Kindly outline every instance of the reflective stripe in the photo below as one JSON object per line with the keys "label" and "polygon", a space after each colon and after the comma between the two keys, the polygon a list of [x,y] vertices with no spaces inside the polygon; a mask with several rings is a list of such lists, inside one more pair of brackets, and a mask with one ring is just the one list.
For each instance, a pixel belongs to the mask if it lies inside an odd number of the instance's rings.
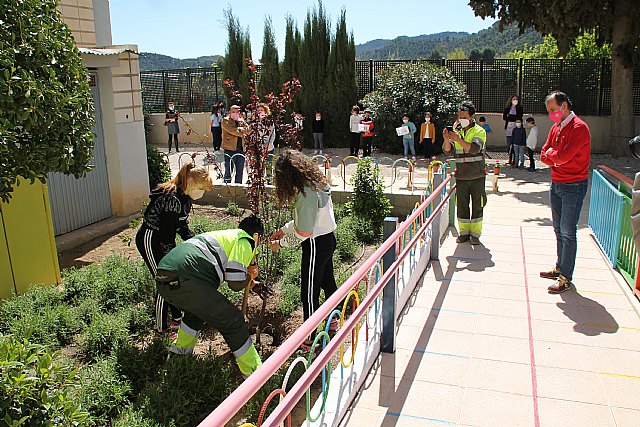
{"label": "reflective stripe", "polygon": [[482,218],[479,218],[471,220],[465,220],[458,218],[459,235],[469,235],[474,236],[479,238],[481,234],[482,230]]}
{"label": "reflective stripe", "polygon": [[198,237],[203,239],[212,246],[219,256],[222,264],[222,268],[226,270],[226,265],[228,261],[227,255],[222,246],[215,237],[208,233],[204,233],[198,236]]}
{"label": "reflective stripe", "polygon": [[226,269],[233,269],[245,272],[247,271],[247,266],[239,262],[233,261],[229,261],[227,264]]}
{"label": "reflective stripe", "polygon": [[184,243],[193,245],[198,248],[213,265],[216,270],[216,272],[221,281],[224,280],[224,275],[220,265],[218,263],[217,259],[206,245],[205,243],[197,239],[190,239]]}
{"label": "reflective stripe", "polygon": [[224,279],[227,281],[235,281],[240,282],[245,280],[247,276],[247,274],[243,272],[234,272],[226,271]]}
{"label": "reflective stripe", "polygon": [[473,156],[469,157],[459,157],[455,158],[455,161],[458,163],[468,163],[473,162],[484,161],[485,160],[483,156]]}
{"label": "reflective stripe", "polygon": [[176,339],[172,343],[169,350],[170,352],[178,354],[192,354],[198,339],[199,331],[196,330],[190,327],[184,322],[182,322],[179,328]]}
{"label": "reflective stripe", "polygon": [[246,342],[238,349],[232,352],[236,358],[240,357],[244,354],[249,350],[253,343],[252,344],[251,338],[248,338]]}

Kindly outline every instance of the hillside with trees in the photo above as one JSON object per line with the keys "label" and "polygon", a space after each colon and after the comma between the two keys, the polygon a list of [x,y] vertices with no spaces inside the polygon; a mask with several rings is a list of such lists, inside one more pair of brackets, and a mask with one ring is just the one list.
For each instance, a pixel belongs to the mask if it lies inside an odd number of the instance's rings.
{"label": "hillside with trees", "polygon": [[211,67],[211,65],[217,62],[223,57],[219,55],[207,56],[201,56],[197,58],[180,59],[165,55],[147,52],[141,52],[139,59],[139,63],[141,71],[151,71],[202,67],[203,68]]}
{"label": "hillside with trees", "polygon": [[470,34],[465,32],[448,32],[412,37],[402,36],[392,40],[384,40],[378,39],[356,46],[357,59],[361,60],[372,59],[376,60],[397,59],[411,59],[440,57],[447,58],[452,54],[458,58],[462,51],[467,59],[474,50],[482,52],[486,49],[492,50],[498,58],[512,51],[522,49],[526,46],[536,45],[543,42],[543,37],[533,29],[528,29],[521,35],[516,25],[505,27],[503,32],[499,31],[497,23],[490,27],[477,33]]}

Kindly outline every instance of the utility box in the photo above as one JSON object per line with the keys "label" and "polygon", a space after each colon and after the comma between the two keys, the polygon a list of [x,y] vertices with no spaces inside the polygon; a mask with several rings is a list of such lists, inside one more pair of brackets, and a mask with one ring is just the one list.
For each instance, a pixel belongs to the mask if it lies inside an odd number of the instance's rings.
{"label": "utility box", "polygon": [[60,284],[61,280],[50,210],[47,187],[36,180],[32,185],[28,180],[20,179],[8,203],[0,202],[0,299],[10,298],[14,293],[24,293],[31,284]]}

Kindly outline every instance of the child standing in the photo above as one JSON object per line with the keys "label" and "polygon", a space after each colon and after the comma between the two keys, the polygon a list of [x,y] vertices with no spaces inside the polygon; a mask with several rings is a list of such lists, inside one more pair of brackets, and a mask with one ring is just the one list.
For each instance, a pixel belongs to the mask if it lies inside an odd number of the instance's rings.
{"label": "child standing", "polygon": [[414,136],[415,132],[416,134],[417,129],[414,123],[410,121],[408,114],[404,114],[402,118],[403,123],[402,126],[404,127],[408,127],[409,133],[402,136],[403,143],[404,149],[404,157],[406,160],[410,149],[412,155],[412,159],[415,160],[416,158]]}
{"label": "child standing", "polygon": [[535,172],[534,152],[537,147],[538,143],[538,135],[539,131],[536,125],[534,117],[528,117],[526,120],[527,125],[530,127],[530,131],[526,141],[526,145],[530,163],[529,166],[528,171]]}
{"label": "child standing", "polygon": [[364,112],[364,117],[361,121],[360,124],[368,126],[368,130],[362,133],[363,157],[367,157],[371,155],[371,147],[373,136],[374,123],[371,117],[371,111],[367,108]]}
{"label": "child standing", "polygon": [[423,154],[425,159],[431,158],[433,151],[433,144],[435,141],[435,124],[431,122],[432,115],[429,111],[425,115],[425,122],[421,126],[420,133],[420,137],[419,141],[422,147]]}
{"label": "child standing", "polygon": [[351,111],[350,122],[350,135],[351,139],[350,146],[350,156],[358,156],[359,151],[360,147],[360,138],[361,138],[359,126],[360,123],[363,118],[359,113],[360,110],[358,106],[353,106]]}
{"label": "child standing", "polygon": [[486,119],[484,116],[480,116],[478,124],[485,130],[487,137],[487,141],[489,138],[489,134],[490,136],[493,132],[490,126],[486,121]]}
{"label": "child standing", "polygon": [[312,128],[314,143],[314,154],[323,154],[323,142],[324,122],[322,118],[321,112],[316,111],[315,116],[315,120],[312,121]]}
{"label": "child standing", "polygon": [[524,150],[526,146],[526,132],[522,125],[523,124],[521,119],[517,119],[515,123],[515,127],[512,134],[512,140],[514,152],[514,167],[524,168]]}

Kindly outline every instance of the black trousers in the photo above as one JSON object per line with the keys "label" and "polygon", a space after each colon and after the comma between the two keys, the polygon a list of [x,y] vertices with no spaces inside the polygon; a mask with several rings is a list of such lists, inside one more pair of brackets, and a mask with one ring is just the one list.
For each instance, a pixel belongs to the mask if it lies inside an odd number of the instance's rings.
{"label": "black trousers", "polygon": [[320,305],[319,300],[320,290],[324,291],[325,298],[329,298],[337,289],[334,273],[333,259],[332,259],[336,246],[336,241],[335,234],[332,232],[327,234],[305,240],[302,245],[301,288],[301,298],[303,309],[304,320],[307,320],[317,309]]}
{"label": "black trousers", "polygon": [[531,169],[535,169],[534,151],[531,148],[527,147],[527,151],[529,159],[529,166]]}
{"label": "black trousers", "polygon": [[205,323],[220,332],[232,352],[241,348],[249,338],[249,333],[243,316],[240,310],[217,290],[219,283],[202,283],[198,281],[180,278],[178,285],[157,282],[158,293],[172,304],[184,310],[184,324],[195,331],[200,331]]}
{"label": "black trousers", "polygon": [[172,145],[172,140],[176,141],[175,142],[175,148],[177,153],[179,151],[178,146],[178,134],[169,134],[168,137],[168,147],[169,151],[171,151]]}
{"label": "black trousers", "polygon": [[214,151],[220,150],[222,141],[222,130],[221,126],[217,126],[219,127],[211,127],[212,137],[212,142]]}
{"label": "black trousers", "polygon": [[[160,261],[171,248],[164,248],[157,236],[158,233],[142,225],[136,235],[136,246],[153,277],[155,277],[157,272],[157,266]],[[155,303],[156,309],[156,331],[161,332],[169,328],[169,311],[171,311],[171,315],[174,320],[180,320],[183,315],[181,310],[165,301],[159,294],[156,294],[156,299]]]}
{"label": "black trousers", "polygon": [[371,155],[371,149],[373,136],[364,136],[362,137],[363,157],[367,157]]}
{"label": "black trousers", "polygon": [[351,132],[350,149],[350,155],[353,156],[357,156],[359,152],[360,148],[360,141],[361,137],[360,133],[355,132]]}
{"label": "black trousers", "polygon": [[422,147],[422,152],[424,156],[424,158],[431,158],[433,154],[433,142],[431,138],[424,138],[421,143]]}

